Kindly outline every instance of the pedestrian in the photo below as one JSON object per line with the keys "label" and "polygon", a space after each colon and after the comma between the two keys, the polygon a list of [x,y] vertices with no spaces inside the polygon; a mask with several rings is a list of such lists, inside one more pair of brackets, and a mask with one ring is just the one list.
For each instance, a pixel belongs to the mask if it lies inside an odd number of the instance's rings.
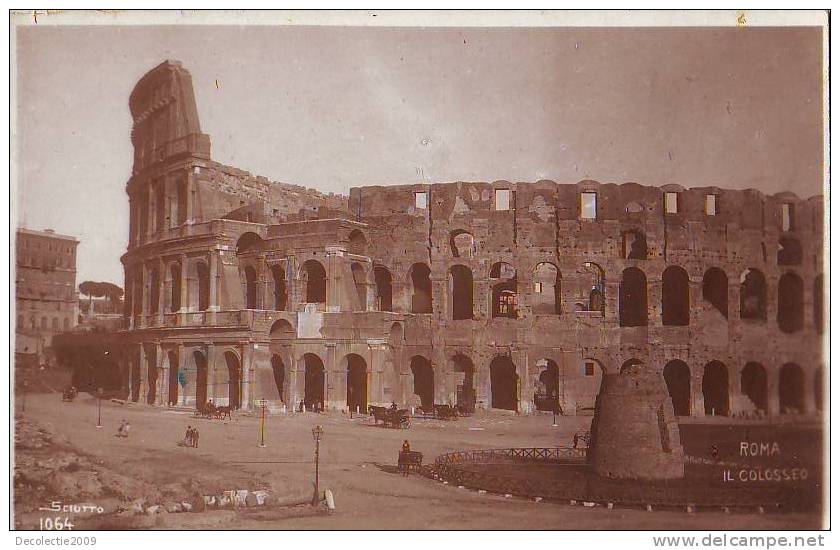
{"label": "pedestrian", "polygon": [[197,427],[193,429],[193,436],[192,441],[193,445],[191,445],[195,448],[198,448],[199,436],[199,432]]}
{"label": "pedestrian", "polygon": [[185,446],[192,446],[192,438],[193,436],[192,431],[192,427],[188,426],[186,430],[184,441]]}
{"label": "pedestrian", "polygon": [[130,428],[130,423],[126,422],[125,422],[123,429],[123,437],[127,438],[129,434]]}

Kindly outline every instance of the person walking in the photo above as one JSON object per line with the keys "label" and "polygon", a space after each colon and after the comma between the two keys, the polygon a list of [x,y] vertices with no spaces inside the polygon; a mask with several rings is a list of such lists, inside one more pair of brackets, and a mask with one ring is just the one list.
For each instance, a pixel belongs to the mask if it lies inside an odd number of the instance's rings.
{"label": "person walking", "polygon": [[193,428],[192,446],[195,448],[198,448],[199,436],[199,432],[198,428]]}
{"label": "person walking", "polygon": [[192,431],[192,427],[188,425],[185,436],[184,441],[185,446],[192,446],[192,440],[193,436]]}

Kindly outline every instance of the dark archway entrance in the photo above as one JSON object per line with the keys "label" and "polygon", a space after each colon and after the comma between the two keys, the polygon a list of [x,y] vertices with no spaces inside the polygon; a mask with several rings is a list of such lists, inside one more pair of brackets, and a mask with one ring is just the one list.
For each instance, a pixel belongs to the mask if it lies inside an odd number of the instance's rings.
{"label": "dark archway entrance", "polygon": [[728,371],[725,365],[718,361],[712,361],[705,366],[702,384],[705,414],[711,416],[729,416],[729,382]]}
{"label": "dark archway entrance", "polygon": [[766,413],[767,411],[767,376],[766,371],[761,364],[754,362],[748,362],[743,369],[741,373],[741,393],[749,398],[757,409]]}
{"label": "dark archway entrance", "polygon": [[756,269],[750,268],[743,274],[740,289],[740,315],[742,319],[747,319],[766,320],[766,284],[764,276],[762,272]]}
{"label": "dark archway entrance", "polygon": [[619,292],[619,314],[620,326],[625,327],[645,326],[648,324],[647,303],[647,283],[645,274],[639,268],[626,268],[622,274]]}
{"label": "dark archway entrance", "polygon": [[195,391],[196,395],[196,406],[202,406],[208,401],[207,392],[208,368],[207,359],[203,353],[199,351],[194,351],[193,356],[194,362],[196,369],[196,387]]}
{"label": "dark archway entrance", "polygon": [[274,309],[278,311],[284,311],[287,306],[287,295],[285,275],[284,271],[281,265],[274,265],[271,269],[272,276],[274,287]]}
{"label": "dark archway entrance", "polygon": [[[474,383],[474,376],[475,372],[473,363],[469,358],[462,354],[458,354],[453,357],[453,367],[456,374],[456,404],[459,408],[466,412],[475,412],[476,393]],[[461,375],[460,381],[457,379]]]}
{"label": "dark archway entrance", "polygon": [[711,268],[706,271],[703,280],[703,289],[702,291],[704,300],[710,304],[722,314],[724,318],[728,318],[728,278],[726,274],[722,269],[716,268]]}
{"label": "dark archway entrance", "polygon": [[316,355],[308,353],[304,355],[304,403],[307,410],[311,410],[317,408],[322,408],[324,399],[325,370],[322,360]]}
{"label": "dark archway entrance", "polygon": [[430,407],[434,405],[434,371],[430,362],[427,358],[420,356],[414,356],[411,360],[410,367],[413,375],[414,393],[420,398],[422,408]]}
{"label": "dark archway entrance", "polygon": [[534,403],[537,410],[546,411],[553,411],[555,407],[559,404],[560,382],[560,371],[556,362],[550,359],[543,359],[536,362],[536,366],[540,369],[540,372],[534,393]]}
{"label": "dark archway entrance", "polygon": [[686,363],[680,360],[672,360],[667,363],[664,368],[663,373],[667,388],[673,404],[674,412],[677,416],[689,416],[691,412],[690,402],[691,400],[691,391],[690,387],[691,379],[690,369]]}
{"label": "dark archway entrance", "polygon": [[473,318],[473,276],[471,270],[465,266],[461,265],[456,265],[451,267],[450,272],[451,280],[452,316],[453,320],[464,320]]}
{"label": "dark archway entrance", "polygon": [[785,273],[780,279],[778,285],[778,306],[777,319],[780,330],[786,333],[791,333],[801,330],[803,326],[804,316],[803,285],[802,279],[797,275],[793,273]]}
{"label": "dark archway entrance", "polygon": [[516,372],[516,368],[509,356],[497,356],[491,363],[490,367],[491,397],[491,407],[497,409],[518,410],[518,376]]}
{"label": "dark archway entrance", "polygon": [[255,268],[251,266],[247,266],[244,270],[246,290],[245,294],[246,298],[246,309],[257,309],[257,276]]}
{"label": "dark archway entrance", "polygon": [[186,381],[179,369],[179,363],[177,351],[168,351],[167,356],[169,367],[168,384],[169,390],[168,401],[168,405],[173,406],[178,405],[179,393],[179,386]]}
{"label": "dark archway entrance", "polygon": [[385,268],[377,265],[374,269],[374,275],[377,297],[377,306],[379,311],[393,311],[392,300],[392,280],[391,273]]}
{"label": "dark archway entrance", "polygon": [[241,388],[242,372],[240,362],[238,356],[230,351],[226,351],[224,356],[228,372],[228,405],[234,409],[241,409]]}
{"label": "dark archway entrance", "polygon": [[663,325],[670,326],[687,326],[689,323],[689,276],[683,268],[676,266],[670,266],[664,271],[662,279],[662,319]]}
{"label": "dark archway entrance", "polygon": [[432,285],[430,268],[425,263],[418,263],[411,266],[410,276],[412,292],[411,299],[411,313],[432,313]]}
{"label": "dark archway entrance", "polygon": [[306,303],[325,303],[327,294],[326,287],[326,272],[323,266],[319,261],[310,259],[305,262],[302,267],[306,281],[305,287],[306,293],[305,299]]}
{"label": "dark archway entrance", "polygon": [[805,397],[804,394],[804,374],[802,368],[793,363],[788,363],[783,366],[779,375],[779,396],[780,412],[783,414],[795,414],[804,412]]}
{"label": "dark archway entrance", "polygon": [[367,411],[367,368],[365,360],[361,356],[354,354],[350,354],[345,358],[346,364],[346,372],[347,392],[346,399],[349,410],[364,413]]}
{"label": "dark archway entrance", "polygon": [[285,380],[285,365],[280,355],[274,354],[271,359],[272,370],[276,388],[278,393],[278,398],[285,404],[286,402],[284,390]]}

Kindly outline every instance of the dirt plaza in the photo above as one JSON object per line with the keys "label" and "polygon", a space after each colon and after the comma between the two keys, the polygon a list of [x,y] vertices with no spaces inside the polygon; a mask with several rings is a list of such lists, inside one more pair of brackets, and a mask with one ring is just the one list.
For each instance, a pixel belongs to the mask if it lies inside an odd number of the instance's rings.
{"label": "dirt plaza", "polygon": [[[97,429],[97,400],[83,393],[72,403],[64,403],[56,392],[28,396],[24,413],[17,407],[15,525],[19,529],[36,529],[50,502],[98,504],[106,513],[75,517],[75,529],[677,529],[789,529],[818,528],[820,519],[813,514],[727,514],[722,511],[690,514],[682,511],[572,506],[460,489],[416,475],[404,479],[395,472],[397,453],[404,438],[430,462],[441,453],[461,449],[570,446],[574,432],[588,427],[591,417],[561,417],[553,428],[551,415],[519,415],[499,412],[481,413],[454,421],[415,419],[408,431],[374,427],[370,418],[337,413],[272,415],[267,418],[264,449],[260,447],[259,417],[235,413],[232,421],[195,419],[190,412],[102,401],[102,429]],[[280,501],[304,500],[312,494],[314,446],[311,430],[317,424],[322,425],[320,484],[335,493],[336,511],[330,512],[295,506],[148,515],[111,512],[127,501],[139,500],[148,505],[167,500],[186,501],[196,494],[217,494],[231,489],[267,490]],[[198,426],[201,435],[198,449],[181,446],[187,425]],[[129,438],[114,437],[123,418],[132,425]],[[47,437],[49,443],[33,445],[34,434]],[[57,461],[65,464],[48,473],[45,469]]]}

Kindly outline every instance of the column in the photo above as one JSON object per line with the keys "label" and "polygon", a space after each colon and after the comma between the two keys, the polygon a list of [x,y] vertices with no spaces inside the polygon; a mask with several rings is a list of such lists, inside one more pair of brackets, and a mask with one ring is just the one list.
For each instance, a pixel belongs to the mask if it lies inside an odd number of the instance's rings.
{"label": "column", "polygon": [[143,403],[147,401],[148,374],[146,354],[144,345],[142,343],[138,345],[139,351],[138,356],[139,384],[138,397],[137,402]]}
{"label": "column", "polygon": [[255,344],[249,343],[245,343],[242,347],[242,359],[240,379],[240,398],[242,410],[252,410],[251,395],[252,395],[251,386],[254,380],[253,358],[254,354],[252,349]]}
{"label": "column", "polygon": [[186,254],[180,254],[180,261],[181,275],[180,280],[180,306],[179,313],[184,313],[188,311],[188,269],[187,258]]}
{"label": "column", "polygon": [[[179,374],[186,369],[186,354],[185,347],[179,343],[177,349],[177,361]],[[188,404],[188,385],[182,386],[180,384],[180,376],[178,380],[179,388],[179,400],[184,407]],[[187,381],[187,385],[190,382],[186,372],[184,372],[184,376]],[[195,380],[193,380],[193,386],[195,386]]]}
{"label": "column", "polygon": [[165,264],[162,258],[158,261],[158,303],[157,326],[163,326],[164,321],[165,301],[165,281],[166,277],[165,268]]}
{"label": "column", "polygon": [[217,291],[218,292],[219,285],[217,279],[219,275],[218,264],[219,257],[214,247],[214,249],[210,252],[208,260],[209,274],[209,303],[208,310],[214,312],[219,310]]}
{"label": "column", "polygon": [[340,400],[341,396],[339,390],[341,386],[337,377],[337,368],[336,345],[333,343],[325,343],[326,358],[324,362],[325,372],[325,381],[324,396],[325,408],[336,409],[342,408],[345,404]]}
{"label": "column", "polygon": [[702,385],[703,365],[698,366],[696,365],[691,369],[690,388],[690,413],[692,417],[701,417],[705,416],[705,406]]}
{"label": "column", "polygon": [[165,374],[163,366],[163,351],[159,342],[155,343],[155,367],[157,376],[156,385],[156,391],[155,404],[159,406],[165,406],[166,402],[167,393],[164,391],[168,385],[168,378]]}
{"label": "column", "polygon": [[780,412],[779,385],[779,367],[775,365],[765,365],[767,377],[767,398],[768,416],[778,416]]}

